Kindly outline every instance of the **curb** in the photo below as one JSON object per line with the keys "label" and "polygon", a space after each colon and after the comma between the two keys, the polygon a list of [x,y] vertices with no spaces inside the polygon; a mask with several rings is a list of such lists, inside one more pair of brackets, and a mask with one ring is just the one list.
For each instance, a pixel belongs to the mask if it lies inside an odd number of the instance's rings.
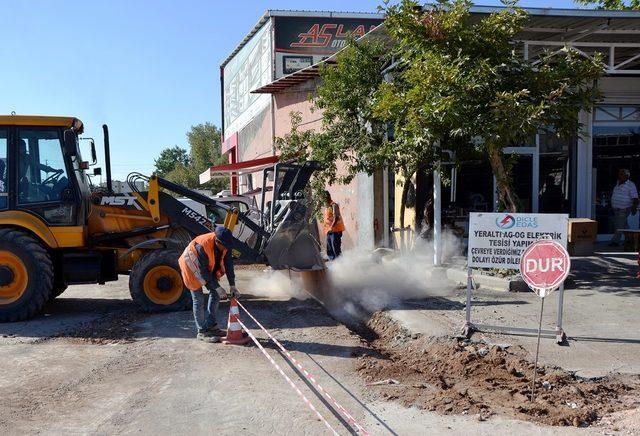
{"label": "curb", "polygon": [[[475,289],[481,289],[481,288],[507,292],[519,292],[528,291],[528,288],[522,280],[491,276],[482,273],[478,271],[473,271],[473,277],[475,284]],[[455,268],[447,268],[446,273],[448,279],[466,286],[467,280],[467,271]]]}
{"label": "curb", "polygon": [[[490,276],[482,273],[474,269],[473,278],[476,289],[487,289],[506,292],[532,292],[527,284],[520,278],[509,278]],[[446,277],[450,280],[457,283],[461,286],[466,287],[467,281],[467,271],[456,268],[446,268]],[[565,289],[571,289],[575,282],[575,278],[572,273],[565,281]]]}

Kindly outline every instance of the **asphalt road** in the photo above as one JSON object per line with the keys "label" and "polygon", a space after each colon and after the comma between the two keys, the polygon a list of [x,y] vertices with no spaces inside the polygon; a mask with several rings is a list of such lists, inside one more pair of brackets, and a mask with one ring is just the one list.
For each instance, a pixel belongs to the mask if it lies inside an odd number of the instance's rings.
{"label": "asphalt road", "polygon": [[[255,346],[242,347],[203,343],[195,340],[191,312],[150,315],[138,314],[128,296],[127,282],[124,278],[106,286],[80,286],[71,288],[47,307],[45,315],[28,322],[0,325],[0,434],[73,434],[326,434],[328,430],[307,408]],[[281,297],[270,299],[245,299],[246,306],[302,363],[335,398],[373,434],[422,434],[426,431],[452,435],[471,431],[475,434],[511,434],[515,432],[557,434],[560,429],[537,427],[532,424],[495,417],[483,423],[469,416],[441,416],[378,399],[374,389],[366,386],[355,371],[358,356],[368,351],[367,345],[312,300],[303,301]],[[349,434],[351,429],[301,379],[271,345],[266,349],[340,434]],[[239,283],[246,288],[257,271],[241,271]],[[218,316],[225,321],[228,307],[224,302]],[[242,321],[253,326],[245,316]]]}

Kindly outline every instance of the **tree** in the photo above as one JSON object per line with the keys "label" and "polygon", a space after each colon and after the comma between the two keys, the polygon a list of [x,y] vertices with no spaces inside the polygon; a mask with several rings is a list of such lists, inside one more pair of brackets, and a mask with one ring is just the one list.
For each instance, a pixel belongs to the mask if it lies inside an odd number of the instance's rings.
{"label": "tree", "polygon": [[[459,157],[480,153],[488,158],[496,178],[501,201],[508,210],[517,211],[517,199],[511,187],[510,167],[502,152],[503,148],[524,143],[542,127],[548,127],[559,136],[574,136],[578,128],[578,112],[593,103],[595,83],[604,70],[598,59],[587,59],[565,46],[562,56],[545,54],[535,59],[524,59],[514,41],[528,19],[527,13],[508,1],[507,8],[471,21],[470,2],[463,0],[444,0],[422,8],[415,0],[402,0],[399,4],[386,6],[385,26],[391,40],[381,56],[380,44],[374,42],[352,43],[336,57],[336,64],[321,68],[322,81],[314,101],[323,111],[323,131],[309,136],[306,144],[296,143],[296,134],[283,138],[284,147],[301,157],[316,159],[333,170],[338,159],[347,164],[346,182],[361,170],[370,174],[385,166],[407,178],[426,165],[432,168],[438,165],[441,149],[455,150]],[[392,80],[381,80],[381,68],[392,63]],[[393,141],[386,140],[383,127],[388,124],[393,128]],[[343,181],[328,171],[326,182]]]}
{"label": "tree", "polygon": [[[385,49],[382,44],[374,42],[358,44],[351,38],[346,48],[337,54],[337,64],[321,65],[321,74],[323,82],[312,99],[314,110],[322,110],[322,127],[320,131],[308,130],[304,131],[300,128],[302,119],[299,113],[291,113],[291,132],[281,138],[276,138],[276,145],[280,151],[282,160],[294,159],[303,162],[309,160],[321,162],[323,169],[315,173],[311,183],[311,189],[315,192],[314,207],[317,213],[322,206],[324,201],[322,193],[327,186],[336,183],[347,184],[360,172],[372,173],[378,168],[384,167],[388,151],[385,147],[386,139],[386,124],[381,120],[374,118],[375,94],[383,79],[380,73],[385,61],[383,55]],[[347,163],[346,173],[338,172],[339,162]]]}
{"label": "tree", "polygon": [[205,171],[210,167],[228,163],[228,156],[221,156],[221,131],[214,125],[209,122],[192,126],[187,135],[187,139],[190,146],[190,163],[189,172],[193,180],[191,187],[198,187],[204,189],[209,189],[215,193],[220,191],[229,187],[229,178],[221,178],[215,179],[203,185],[199,185],[199,175]]}
{"label": "tree", "polygon": [[214,125],[210,123],[193,125],[186,135],[189,146],[189,152],[177,146],[163,150],[160,155],[155,161],[156,171],[158,175],[166,178],[171,181],[193,189],[208,189],[215,192],[228,188],[230,181],[226,178],[216,179],[203,185],[199,181],[199,175],[212,166],[227,163],[227,157],[220,154],[220,130]]}
{"label": "tree", "polygon": [[187,153],[187,150],[176,145],[172,147],[163,149],[158,158],[154,160],[155,170],[156,174],[162,177],[164,177],[175,169],[176,166],[180,164],[184,165],[188,165],[189,161],[189,157]]}
{"label": "tree", "polygon": [[577,3],[585,5],[594,5],[601,9],[614,10],[640,10],[640,0],[632,0],[628,1],[620,0],[575,0]]}
{"label": "tree", "polygon": [[534,59],[524,59],[514,41],[528,20],[528,14],[513,2],[505,3],[508,7],[474,22],[470,19],[470,2],[463,0],[443,1],[424,10],[413,0],[403,0],[400,4],[388,7],[385,24],[395,44],[394,56],[399,60],[396,76],[392,82],[381,84],[376,115],[393,121],[397,133],[394,142],[397,155],[409,156],[401,163],[413,171],[417,162],[431,155],[431,162],[438,163],[440,147],[456,150],[462,155],[475,148],[487,155],[495,177],[500,199],[505,208],[513,212],[517,211],[518,201],[511,187],[510,167],[503,153],[504,148],[525,143],[541,128],[548,128],[558,136],[567,138],[575,135],[579,128],[578,115],[580,110],[592,105],[595,95],[596,80],[604,73],[600,59],[588,59],[566,46],[561,55],[544,54]]}
{"label": "tree", "polygon": [[[301,161],[314,160],[322,163],[324,168],[317,177],[329,184],[338,183],[349,183],[359,171],[371,172],[384,165],[386,157],[384,146],[386,135],[386,123],[372,116],[376,102],[375,94],[383,79],[380,72],[384,64],[384,45],[375,42],[356,44],[354,40],[350,40],[347,47],[337,54],[337,64],[323,64],[319,70],[323,81],[313,99],[314,109],[322,110],[322,128],[320,132],[300,131],[301,117],[296,113],[291,114],[292,128],[291,132],[283,138],[277,138],[276,143],[281,152],[281,159],[285,160],[295,158]],[[348,162],[347,174],[339,174],[337,166],[338,162]]]}

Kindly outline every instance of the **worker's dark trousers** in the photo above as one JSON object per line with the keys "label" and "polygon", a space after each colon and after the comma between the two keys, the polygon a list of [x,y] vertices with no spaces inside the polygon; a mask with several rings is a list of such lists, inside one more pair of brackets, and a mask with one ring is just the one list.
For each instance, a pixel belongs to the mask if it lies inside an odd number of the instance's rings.
{"label": "worker's dark trousers", "polygon": [[327,235],[326,246],[327,244],[327,255],[330,260],[334,260],[336,258],[341,255],[341,246],[342,232],[328,232]]}

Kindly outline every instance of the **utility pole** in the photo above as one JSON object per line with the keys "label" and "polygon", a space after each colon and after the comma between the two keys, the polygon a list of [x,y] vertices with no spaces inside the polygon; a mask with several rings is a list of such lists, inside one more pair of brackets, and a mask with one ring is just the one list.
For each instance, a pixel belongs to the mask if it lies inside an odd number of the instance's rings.
{"label": "utility pole", "polygon": [[434,243],[434,266],[438,267],[441,266],[442,260],[442,232],[441,205],[442,201],[441,194],[441,160],[439,156],[440,152],[440,142],[436,141],[434,145],[435,152],[438,157],[434,165],[433,172],[433,188],[434,210],[434,225],[433,229]]}

